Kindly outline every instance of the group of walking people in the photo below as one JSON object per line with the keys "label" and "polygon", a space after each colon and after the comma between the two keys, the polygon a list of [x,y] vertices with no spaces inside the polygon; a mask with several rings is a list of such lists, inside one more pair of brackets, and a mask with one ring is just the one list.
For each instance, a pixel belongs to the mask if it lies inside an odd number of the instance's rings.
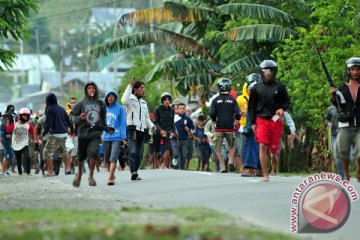
{"label": "group of walking people", "polygon": [[[262,175],[262,182],[269,182],[268,161],[271,157],[271,175],[275,175],[278,162],[284,121],[289,127],[292,135],[296,137],[295,125],[289,113],[290,101],[286,87],[276,79],[279,66],[272,60],[264,60],[260,65],[261,73],[253,73],[247,76],[241,96],[237,97],[232,95],[232,81],[227,78],[220,79],[217,85],[219,93],[211,102],[208,121],[202,114],[195,121],[186,112],[186,105],[178,99],[173,100],[171,95],[165,91],[161,96],[160,104],[154,111],[153,117],[150,117],[148,106],[144,98],[145,87],[143,82],[132,80],[120,98],[116,90],[110,88],[105,94],[104,100],[99,99],[99,91],[95,82],[88,82],[84,89],[85,97],[79,101],[75,98],[71,97],[65,109],[58,104],[56,94],[50,93],[46,98],[45,114],[39,118],[35,125],[30,122],[31,110],[22,107],[15,117],[15,106],[9,105],[2,117],[1,132],[1,139],[4,150],[1,175],[9,175],[8,169],[14,152],[16,157],[18,173],[22,175],[22,161],[26,173],[30,174],[31,166],[29,148],[29,144],[34,143],[36,152],[40,155],[41,162],[38,168],[42,170],[45,176],[51,177],[55,175],[54,159],[58,156],[63,160],[65,174],[74,174],[73,187],[80,187],[86,160],[89,164],[88,185],[97,186],[94,176],[94,169],[99,164],[100,154],[99,147],[103,146],[104,158],[109,174],[107,185],[115,185],[115,173],[120,156],[124,155],[130,171],[130,179],[134,181],[141,180],[138,172],[143,156],[145,143],[150,137],[149,152],[153,167],[160,167],[159,161],[163,162],[161,168],[187,169],[193,153],[194,142],[198,161],[198,170],[209,170],[209,159],[213,159],[216,171],[221,173],[239,171],[244,176]],[[339,132],[334,145],[335,157],[341,163],[344,179],[349,180],[349,160],[351,145],[353,149],[353,154],[358,163],[357,178],[360,179],[360,127],[360,98],[357,94],[360,80],[360,58],[352,57],[346,63],[348,81],[338,89],[331,87],[332,100],[338,111],[339,119]],[[73,171],[76,162],[77,172]],[[123,150],[127,149],[126,155]]]}

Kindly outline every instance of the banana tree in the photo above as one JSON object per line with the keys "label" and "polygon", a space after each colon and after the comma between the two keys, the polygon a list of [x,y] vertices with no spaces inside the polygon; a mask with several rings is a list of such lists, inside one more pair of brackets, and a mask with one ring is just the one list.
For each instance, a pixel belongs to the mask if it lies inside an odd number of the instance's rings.
{"label": "banana tree", "polygon": [[[163,59],[147,76],[145,80],[149,82],[159,80],[163,76],[171,77],[174,82],[177,90],[184,94],[197,85],[210,86],[220,75],[236,76],[239,72],[243,72],[258,65],[264,58],[268,58],[275,44],[296,33],[294,29],[296,22],[289,14],[275,7],[256,3],[230,3],[226,0],[219,6],[202,1],[198,4],[186,4],[167,0],[162,7],[141,10],[124,15],[119,21],[120,26],[127,25],[136,25],[140,27],[155,25],[155,30],[136,33],[118,38],[94,48],[90,53],[94,58],[113,52],[154,42],[165,44],[170,44],[179,51],[185,53],[186,58],[180,59],[174,56]],[[226,58],[222,52],[227,48],[231,50]]]}

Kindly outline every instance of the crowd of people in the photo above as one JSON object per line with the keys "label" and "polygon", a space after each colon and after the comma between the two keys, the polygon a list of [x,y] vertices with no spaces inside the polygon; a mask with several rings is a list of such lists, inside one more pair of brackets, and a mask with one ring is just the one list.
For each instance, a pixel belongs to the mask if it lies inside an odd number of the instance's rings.
{"label": "crowd of people", "polygon": [[[269,175],[276,175],[284,123],[289,127],[292,136],[296,139],[296,130],[294,122],[289,114],[290,102],[286,87],[276,79],[279,66],[272,60],[265,60],[260,64],[261,74],[253,73],[247,76],[240,97],[233,93],[231,80],[227,78],[219,79],[217,86],[220,93],[212,100],[207,119],[202,113],[195,120],[191,116],[191,109],[178,99],[173,99],[170,93],[164,92],[161,96],[159,105],[150,115],[147,103],[144,98],[145,86],[143,82],[132,80],[120,97],[115,89],[109,89],[105,94],[104,100],[100,100],[98,86],[93,82],[88,82],[84,89],[84,98],[79,101],[72,96],[64,108],[59,105],[55,93],[47,94],[45,114],[33,113],[27,108],[22,108],[16,113],[14,105],[8,105],[1,118],[1,153],[2,165],[0,176],[9,176],[16,171],[15,164],[19,175],[31,173],[31,168],[35,169],[35,174],[42,172],[43,176],[52,177],[58,175],[62,162],[65,175],[75,174],[73,181],[73,187],[80,187],[83,174],[86,170],[85,162],[89,163],[88,185],[93,186],[97,185],[93,172],[101,165],[109,172],[107,185],[115,185],[116,170],[128,168],[130,172],[130,180],[135,181],[142,180],[139,173],[144,153],[144,146],[147,142],[149,155],[147,164],[154,168],[187,170],[195,151],[198,162],[196,171],[239,172],[243,176],[261,176],[263,182],[269,182]],[[335,106],[328,110],[327,125],[333,128],[333,139],[336,164],[340,175],[349,181],[349,161],[351,154],[359,163],[356,177],[360,180],[360,132],[358,124],[360,120],[360,101],[357,95],[360,77],[360,58],[350,58],[347,63],[348,82],[338,89],[331,87],[332,100]],[[268,163],[270,158],[271,170],[268,174]],[[214,163],[211,170],[210,161]]]}

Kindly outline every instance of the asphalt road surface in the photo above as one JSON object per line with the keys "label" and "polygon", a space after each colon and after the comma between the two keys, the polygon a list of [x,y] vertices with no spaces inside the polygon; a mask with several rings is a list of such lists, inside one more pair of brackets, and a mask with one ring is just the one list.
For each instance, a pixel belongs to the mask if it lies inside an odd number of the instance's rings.
{"label": "asphalt road surface", "polygon": [[[102,168],[100,173],[94,173],[98,186],[90,187],[87,182],[87,173],[83,177],[80,188],[73,188],[71,184],[74,175],[63,175],[63,173],[56,177],[44,178],[38,175],[26,176],[13,176],[0,178],[0,209],[33,208],[67,207],[72,208],[116,208],[126,205],[132,205],[144,207],[206,207],[230,214],[247,225],[259,228],[286,233],[290,233],[290,218],[291,200],[295,189],[306,177],[270,177],[270,182],[265,183],[258,177],[242,177],[238,174],[223,174],[207,172],[168,170],[143,170],[138,173],[144,179],[140,181],[131,181],[129,171],[116,172],[116,184],[112,186],[106,186],[108,173]],[[297,237],[304,237],[308,239],[357,239],[360,234],[360,201],[352,201],[350,215],[344,225],[333,233],[306,234],[296,234]],[[351,178],[351,183],[359,194],[360,192],[360,184]]]}

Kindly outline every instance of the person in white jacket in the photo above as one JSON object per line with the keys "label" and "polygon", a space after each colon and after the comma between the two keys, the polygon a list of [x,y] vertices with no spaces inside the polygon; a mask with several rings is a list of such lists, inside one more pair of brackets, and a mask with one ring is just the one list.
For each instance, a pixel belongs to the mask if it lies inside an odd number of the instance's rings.
{"label": "person in white jacket", "polygon": [[130,169],[131,175],[131,180],[141,180],[137,172],[141,164],[142,157],[144,144],[146,136],[146,132],[149,128],[154,131],[156,128],[150,119],[148,108],[146,101],[143,99],[145,87],[143,82],[133,80],[129,84],[126,89],[121,99],[121,100],[127,111],[127,122],[128,144],[128,161]]}

